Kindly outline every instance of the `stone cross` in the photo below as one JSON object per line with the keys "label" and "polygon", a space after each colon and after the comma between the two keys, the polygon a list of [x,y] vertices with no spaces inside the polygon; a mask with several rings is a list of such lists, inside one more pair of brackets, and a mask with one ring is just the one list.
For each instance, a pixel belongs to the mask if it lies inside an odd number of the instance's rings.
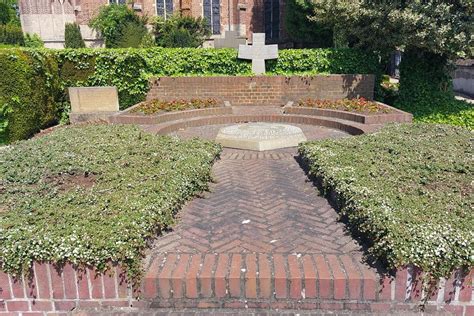
{"label": "stone cross", "polygon": [[241,44],[245,45],[246,43],[246,39],[241,37],[240,36],[238,31],[225,31],[225,33],[224,38],[218,38],[214,40],[214,47],[217,48],[233,48],[238,49]]}
{"label": "stone cross", "polygon": [[243,45],[239,45],[238,58],[243,59],[252,59],[252,70],[255,75],[260,75],[265,73],[265,59],[274,59],[278,58],[278,45],[265,45],[265,33],[253,33],[253,46]]}

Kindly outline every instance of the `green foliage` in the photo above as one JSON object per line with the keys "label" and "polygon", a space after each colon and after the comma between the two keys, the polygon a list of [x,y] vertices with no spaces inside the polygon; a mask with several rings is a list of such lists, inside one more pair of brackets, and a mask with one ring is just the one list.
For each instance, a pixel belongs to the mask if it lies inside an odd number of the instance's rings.
{"label": "green foliage", "polygon": [[287,32],[291,39],[296,42],[297,46],[308,47],[333,47],[333,33],[331,28],[326,26],[322,23],[310,20],[309,18],[313,12],[313,5],[311,1],[307,0],[289,0],[286,2],[285,17],[285,24]]}
{"label": "green foliage", "polygon": [[472,228],[474,224],[472,180],[474,176],[472,139],[474,135],[472,131],[444,125],[426,124],[388,126],[377,133],[344,139],[319,141],[306,143],[300,146],[299,151],[309,164],[311,175],[322,179],[322,187],[327,192],[334,190],[337,194],[342,214],[346,217],[351,228],[369,241],[369,253],[387,263],[390,268],[395,268],[410,264],[417,266],[435,278],[449,276],[452,271],[460,267],[472,268],[474,264],[474,232]]}
{"label": "green foliage", "polygon": [[85,48],[85,43],[82,37],[79,25],[76,23],[66,23],[65,28],[65,48]]}
{"label": "green foliage", "polygon": [[190,47],[195,48],[200,46],[204,43],[205,39],[211,35],[211,32],[208,23],[200,17],[196,18],[177,14],[169,18],[165,19],[158,17],[151,23],[153,24],[155,39],[158,46],[174,48],[179,47]]}
{"label": "green foliage", "polygon": [[24,38],[21,26],[10,24],[6,24],[8,25],[0,25],[0,44],[16,45],[21,46],[19,45],[24,45]]}
{"label": "green foliage", "polygon": [[144,24],[133,22],[129,22],[124,25],[122,32],[122,35],[120,39],[117,44],[117,47],[128,48],[137,48],[141,45],[144,38],[149,35],[148,30]]}
{"label": "green foliage", "polygon": [[6,3],[0,2],[0,25],[5,25],[7,24],[13,19],[14,15],[13,16],[14,12],[11,6]]}
{"label": "green foliage", "polygon": [[[90,21],[89,25],[101,34],[105,40],[106,47],[113,48],[122,47],[119,45],[127,43],[122,43],[125,29],[131,27],[130,23],[139,26],[144,26],[146,23],[146,18],[141,18],[131,9],[126,5],[110,4],[112,5],[106,5],[101,7],[98,14]],[[128,34],[128,39],[125,40],[130,41],[130,34]],[[141,37],[139,41],[141,41]]]}
{"label": "green foliage", "polygon": [[61,128],[43,137],[18,143],[11,147],[0,151],[0,206],[0,270],[15,274],[26,273],[34,261],[60,264],[68,262],[82,266],[92,266],[103,272],[110,263],[117,263],[123,266],[134,281],[141,272],[141,260],[149,241],[172,224],[177,211],[186,201],[207,188],[211,177],[210,168],[220,151],[219,145],[200,140],[181,141],[171,137],[155,136],[143,132],[136,127],[116,125],[91,125],[78,127]]}
{"label": "green foliage", "polygon": [[400,67],[401,78],[400,83],[400,91],[395,106],[414,114],[415,120],[425,122],[442,123],[461,126],[474,130],[474,107],[466,102],[455,100],[452,90],[452,83],[450,75],[451,69],[448,65],[447,57],[432,53],[428,53],[417,50],[406,51],[403,57]]}
{"label": "green foliage", "polygon": [[36,34],[31,35],[27,33],[25,36],[24,41],[24,46],[30,48],[42,48],[44,47],[44,43],[39,35],[35,33]]}
{"label": "green foliage", "polygon": [[55,100],[59,87],[57,74],[58,70],[56,59],[46,53],[37,51],[26,51],[18,49],[1,49],[0,54],[0,69],[2,69],[2,76],[0,76],[0,142],[7,143],[27,138],[42,128],[49,126],[55,122],[58,114],[58,108]]}
{"label": "green foliage", "polygon": [[339,33],[344,35],[350,44],[376,51],[388,53],[400,47],[405,47],[409,49],[416,49],[441,55],[451,58],[463,53],[468,54],[473,46],[474,4],[473,0],[447,1],[430,0],[424,1],[412,0],[382,1],[362,0],[356,1],[334,0],[314,0],[314,7],[313,20],[330,25]]}
{"label": "green foliage", "polygon": [[152,34],[148,33],[144,35],[139,46],[139,48],[151,48],[155,46],[155,40]]}

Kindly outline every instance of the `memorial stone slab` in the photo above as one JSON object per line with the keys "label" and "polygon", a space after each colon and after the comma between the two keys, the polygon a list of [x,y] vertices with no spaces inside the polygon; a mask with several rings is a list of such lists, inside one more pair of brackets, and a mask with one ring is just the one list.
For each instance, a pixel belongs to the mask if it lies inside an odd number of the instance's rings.
{"label": "memorial stone slab", "polygon": [[107,119],[111,115],[117,113],[119,110],[119,105],[118,92],[116,87],[71,87],[68,89],[71,106],[70,118],[72,123],[80,122],[103,119]]}
{"label": "memorial stone slab", "polygon": [[278,123],[267,123],[260,122],[256,123],[250,123],[240,124],[224,127],[220,129],[216,138],[216,141],[225,147],[260,151],[291,147],[295,147],[300,143],[307,140],[301,129],[298,127],[290,125]]}
{"label": "memorial stone slab", "polygon": [[274,59],[278,58],[278,45],[265,45],[265,33],[253,33],[253,45],[239,45],[238,58],[243,59],[248,59],[252,60],[252,72],[257,75],[265,74],[265,60],[270,59]]}

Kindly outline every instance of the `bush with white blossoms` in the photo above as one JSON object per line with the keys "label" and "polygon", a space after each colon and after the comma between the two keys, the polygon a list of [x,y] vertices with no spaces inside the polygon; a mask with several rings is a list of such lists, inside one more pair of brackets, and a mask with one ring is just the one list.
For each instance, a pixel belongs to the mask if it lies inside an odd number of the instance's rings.
{"label": "bush with white blossoms", "polygon": [[132,279],[140,277],[141,260],[148,241],[174,222],[174,215],[184,202],[207,188],[212,164],[219,155],[221,148],[216,144],[200,140],[184,141],[168,137],[145,134],[135,127],[115,125],[87,125],[89,126],[61,128],[43,137],[17,143],[0,152],[0,269],[9,273],[18,274],[28,271],[34,261],[62,264],[67,262],[83,266],[92,266],[103,272],[112,263],[120,263]]}
{"label": "bush with white blossoms", "polygon": [[352,230],[367,240],[370,254],[388,264],[389,269],[411,264],[423,270],[432,278],[447,276],[458,267],[474,268],[474,168],[473,131],[444,125],[415,124],[410,125],[394,125],[386,127],[377,133],[343,139],[308,142],[300,146],[299,151],[309,167],[311,175],[320,179],[324,190],[336,192],[342,215],[346,217]]}

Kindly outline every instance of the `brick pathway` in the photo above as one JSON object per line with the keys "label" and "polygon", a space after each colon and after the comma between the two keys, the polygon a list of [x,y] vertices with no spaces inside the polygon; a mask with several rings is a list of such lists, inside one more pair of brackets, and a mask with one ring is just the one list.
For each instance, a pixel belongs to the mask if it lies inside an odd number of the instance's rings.
{"label": "brick pathway", "polygon": [[[271,301],[282,299],[295,301],[308,298],[345,299],[359,300],[376,298],[379,289],[377,273],[363,262],[361,248],[345,231],[343,223],[337,222],[338,215],[325,198],[320,196],[295,159],[296,149],[260,152],[225,149],[219,161],[213,167],[215,182],[204,197],[193,200],[180,211],[178,223],[172,231],[157,239],[147,256],[146,265],[147,275],[144,283],[145,291],[155,302],[155,307],[183,307],[183,299],[218,299],[190,303],[191,306],[210,307],[250,307],[247,300],[252,299]],[[286,301],[279,305],[271,305],[272,308],[291,308],[293,303]],[[225,305],[225,299],[242,299]],[[252,307],[271,306],[258,304]]]}

